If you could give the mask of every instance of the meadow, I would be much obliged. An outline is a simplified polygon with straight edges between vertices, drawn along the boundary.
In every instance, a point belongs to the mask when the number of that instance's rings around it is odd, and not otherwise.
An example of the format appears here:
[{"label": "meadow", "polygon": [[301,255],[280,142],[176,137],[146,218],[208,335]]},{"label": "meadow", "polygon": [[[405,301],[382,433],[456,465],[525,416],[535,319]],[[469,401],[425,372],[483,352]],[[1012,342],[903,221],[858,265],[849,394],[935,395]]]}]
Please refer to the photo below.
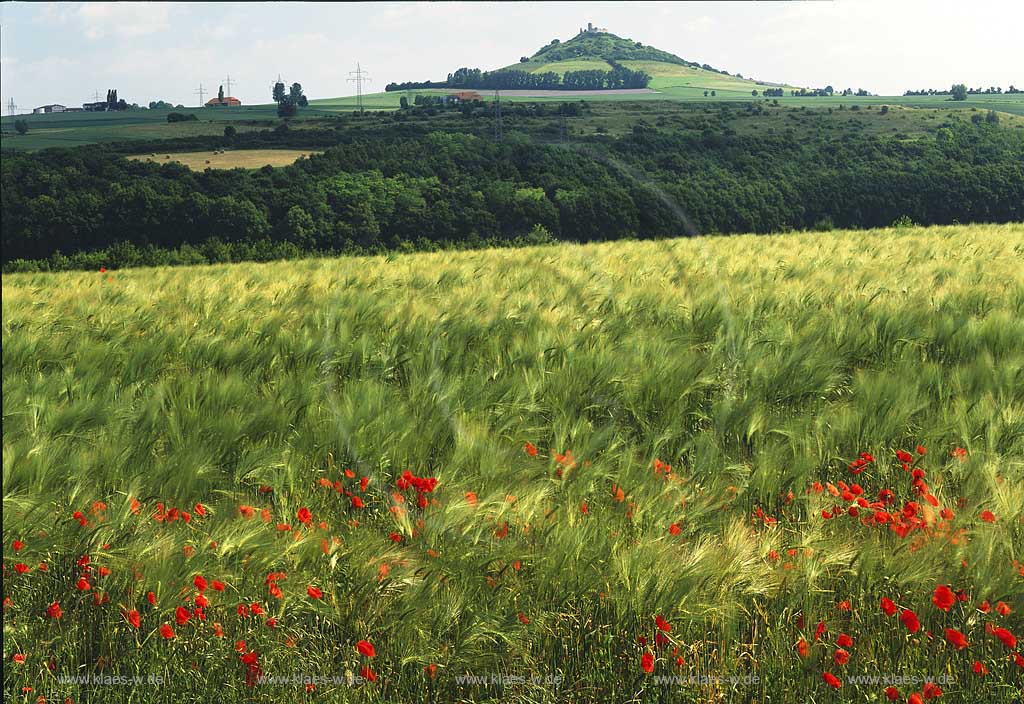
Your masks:
[{"label": "meadow", "polygon": [[922,702],[1014,702],[1022,695],[1024,619],[1024,224],[737,236],[192,267],[3,275],[4,694],[7,701],[139,702],[420,701]]},{"label": "meadow", "polygon": [[203,170],[207,168],[222,169],[242,168],[253,169],[269,166],[273,167],[290,165],[299,159],[316,153],[306,150],[270,149],[242,149],[238,150],[219,150],[165,154],[154,153],[129,157],[134,160],[158,163],[173,161],[180,163],[194,170]]}]

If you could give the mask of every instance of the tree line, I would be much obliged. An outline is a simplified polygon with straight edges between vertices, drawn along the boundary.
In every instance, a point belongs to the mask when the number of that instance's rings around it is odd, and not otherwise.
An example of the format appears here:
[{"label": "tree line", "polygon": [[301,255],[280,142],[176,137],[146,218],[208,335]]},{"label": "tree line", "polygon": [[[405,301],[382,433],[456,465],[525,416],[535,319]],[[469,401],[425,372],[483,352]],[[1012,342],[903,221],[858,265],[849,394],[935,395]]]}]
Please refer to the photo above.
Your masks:
[{"label": "tree line", "polygon": [[479,69],[461,68],[449,74],[447,80],[442,82],[417,82],[391,83],[384,87],[387,91],[435,88],[495,89],[502,90],[591,90],[637,88],[647,87],[651,79],[650,75],[642,71],[630,69],[615,62],[609,62],[612,67],[609,71],[597,70],[568,71],[561,75],[555,72],[532,73],[513,69],[486,72]]},{"label": "tree line", "polygon": [[[342,253],[519,243],[529,235],[581,242],[631,237],[650,238],[702,233],[777,232],[798,229],[886,226],[904,215],[921,224],[1018,221],[1024,219],[1024,134],[994,125],[949,123],[932,137],[911,142],[892,137],[860,134],[744,136],[710,128],[701,132],[640,127],[622,138],[585,137],[564,148],[514,138],[501,143],[472,134],[409,131],[385,126],[357,135],[314,129],[237,133],[235,147],[328,146],[323,153],[282,168],[193,171],[179,164],[126,160],[109,144],[4,154],[0,171],[3,201],[0,234],[4,270],[80,267],[284,257],[308,253]],[[173,144],[181,151],[224,144],[220,137],[193,137]],[[168,142],[141,147],[168,149]]]}]

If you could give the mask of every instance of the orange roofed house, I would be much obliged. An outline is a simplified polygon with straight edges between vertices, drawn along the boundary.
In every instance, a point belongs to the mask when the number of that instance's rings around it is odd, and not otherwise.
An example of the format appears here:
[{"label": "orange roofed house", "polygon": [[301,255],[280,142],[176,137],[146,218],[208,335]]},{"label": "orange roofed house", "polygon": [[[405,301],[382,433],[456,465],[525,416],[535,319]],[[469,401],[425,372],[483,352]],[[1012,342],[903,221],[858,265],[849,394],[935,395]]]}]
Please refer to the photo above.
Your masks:
[{"label": "orange roofed house", "polygon": [[236,97],[227,96],[222,100],[215,97],[206,102],[206,107],[214,107],[223,106],[236,107],[241,106],[241,102]]}]

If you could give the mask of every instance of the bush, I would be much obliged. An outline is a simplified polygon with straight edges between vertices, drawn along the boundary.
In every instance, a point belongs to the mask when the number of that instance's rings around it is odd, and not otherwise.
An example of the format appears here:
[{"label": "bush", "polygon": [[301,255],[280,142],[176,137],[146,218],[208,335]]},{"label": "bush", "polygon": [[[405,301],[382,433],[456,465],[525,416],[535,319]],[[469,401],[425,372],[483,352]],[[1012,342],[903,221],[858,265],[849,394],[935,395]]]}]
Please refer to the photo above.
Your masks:
[{"label": "bush", "polygon": [[16,129],[17,133],[23,135],[28,132],[28,124],[26,120],[16,120],[14,124]]},{"label": "bush", "polygon": [[178,112],[172,112],[167,115],[167,122],[172,123],[190,121],[198,121],[196,114],[190,114],[186,115]]},{"label": "bush", "polygon": [[898,229],[902,229],[916,226],[915,224],[909,216],[904,214],[897,219],[892,223],[892,227]]}]

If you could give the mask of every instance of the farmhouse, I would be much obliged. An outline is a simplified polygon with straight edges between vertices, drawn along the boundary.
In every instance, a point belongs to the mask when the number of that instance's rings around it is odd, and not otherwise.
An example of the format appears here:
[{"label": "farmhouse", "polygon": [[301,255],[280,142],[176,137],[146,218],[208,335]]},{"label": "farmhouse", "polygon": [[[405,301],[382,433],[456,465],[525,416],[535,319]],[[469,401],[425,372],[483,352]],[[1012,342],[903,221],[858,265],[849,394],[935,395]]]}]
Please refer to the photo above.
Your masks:
[{"label": "farmhouse", "polygon": [[67,108],[63,105],[57,104],[51,104],[33,108],[33,114],[54,113],[64,112]]},{"label": "farmhouse", "polygon": [[227,96],[222,99],[215,97],[206,102],[206,107],[236,107],[241,106],[241,102],[236,97]]},{"label": "farmhouse", "polygon": [[481,95],[475,91],[461,91],[456,93],[448,94],[446,97],[447,102],[453,102],[457,103],[461,102],[478,101],[482,100]]},{"label": "farmhouse", "polygon": [[87,112],[102,111],[107,111],[108,107],[108,103],[105,101],[98,102],[84,103],[82,109]]}]

